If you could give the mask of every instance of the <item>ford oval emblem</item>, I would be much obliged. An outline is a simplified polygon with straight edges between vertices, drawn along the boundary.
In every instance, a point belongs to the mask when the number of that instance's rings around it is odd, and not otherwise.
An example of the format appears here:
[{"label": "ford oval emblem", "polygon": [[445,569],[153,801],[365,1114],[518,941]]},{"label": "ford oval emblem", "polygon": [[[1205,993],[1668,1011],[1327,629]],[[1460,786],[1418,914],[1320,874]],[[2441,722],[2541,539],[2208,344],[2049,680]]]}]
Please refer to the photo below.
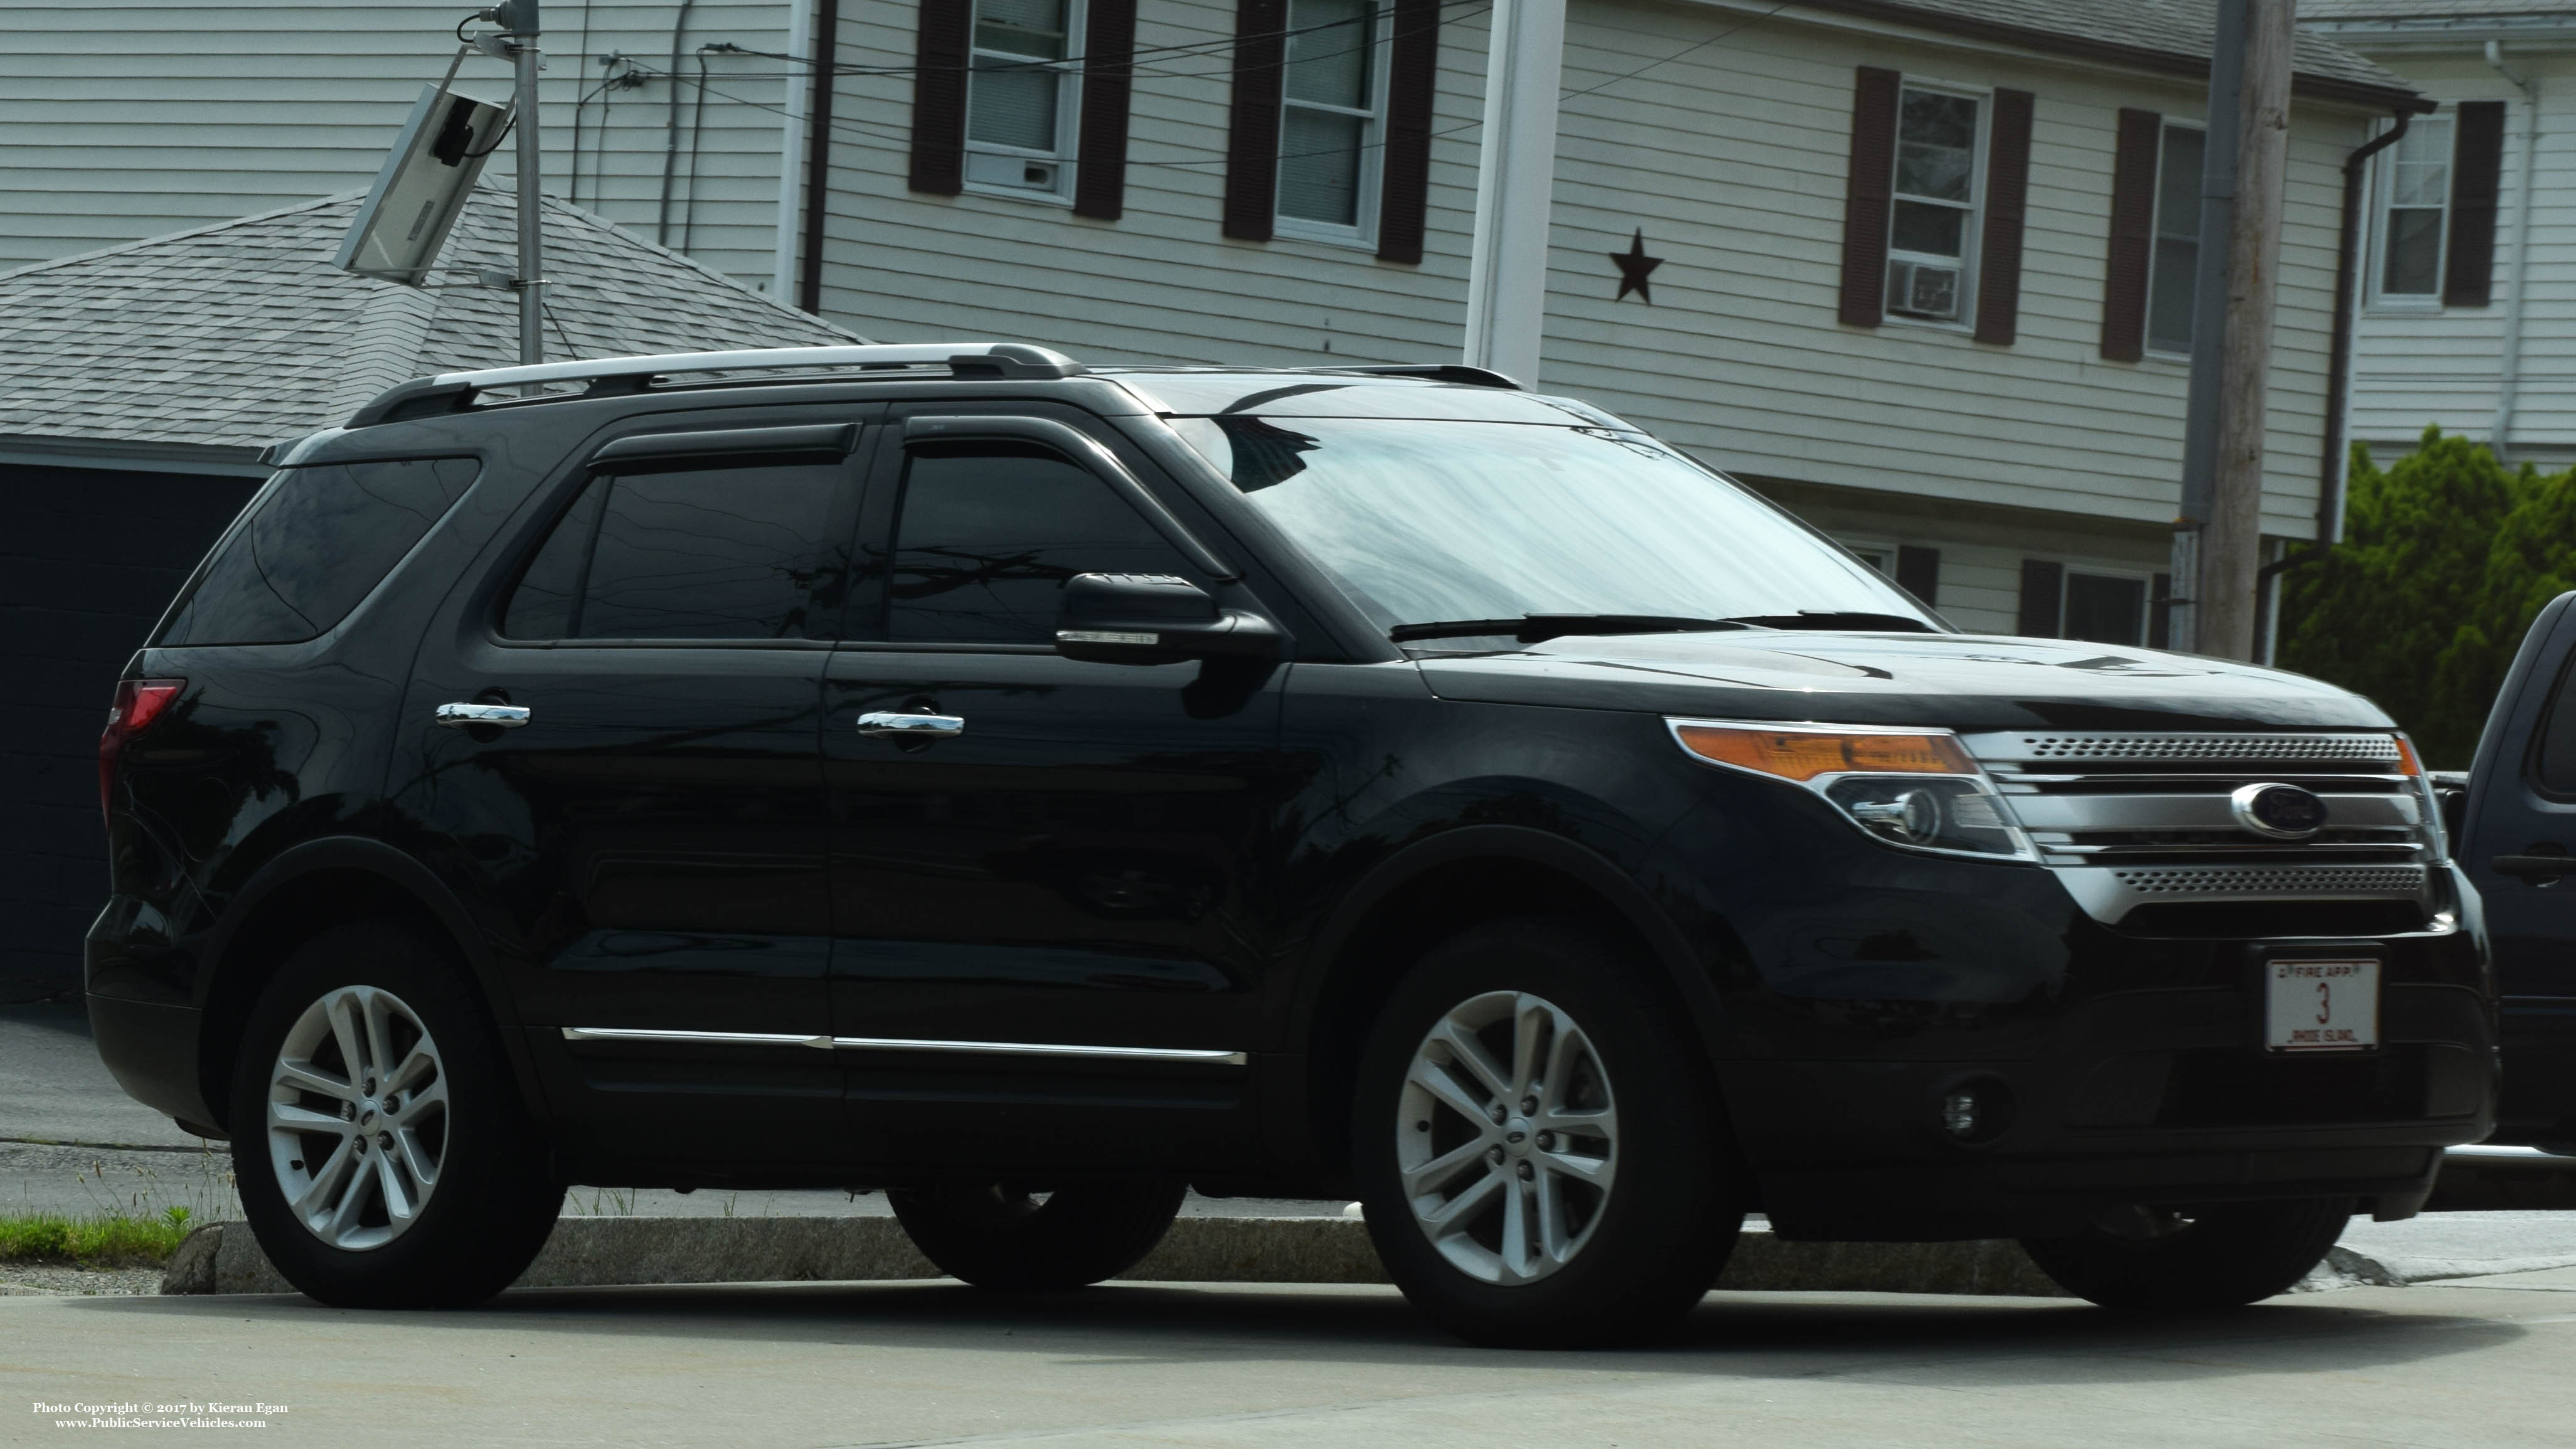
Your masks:
[{"label": "ford oval emblem", "polygon": [[2328,821],[2328,809],[2325,800],[2306,788],[2282,783],[2254,783],[2239,788],[2230,795],[2231,814],[2248,831],[2274,839],[2303,840],[2314,836]]}]

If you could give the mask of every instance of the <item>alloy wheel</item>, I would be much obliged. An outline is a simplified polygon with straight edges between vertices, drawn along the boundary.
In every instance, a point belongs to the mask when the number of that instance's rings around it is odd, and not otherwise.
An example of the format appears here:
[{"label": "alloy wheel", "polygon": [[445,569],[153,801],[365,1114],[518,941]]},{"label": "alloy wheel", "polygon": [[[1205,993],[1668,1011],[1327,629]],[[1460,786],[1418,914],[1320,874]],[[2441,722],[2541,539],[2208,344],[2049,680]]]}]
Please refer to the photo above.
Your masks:
[{"label": "alloy wheel", "polygon": [[270,1161],[287,1211],[320,1241],[339,1250],[360,1251],[381,1247],[414,1226],[436,1187],[448,1151],[449,1085],[437,1046],[417,1012],[391,992],[365,985],[332,989],[305,1009],[286,1034],[273,1065],[266,1120]]},{"label": "alloy wheel", "polygon": [[1546,1278],[1571,1262],[1591,1239],[1613,1190],[1618,1120],[1609,1078],[1586,1034],[1565,1011],[1539,996],[1509,991],[1480,994],[1453,1007],[1422,1037],[1408,1067],[1395,1125],[1401,1187],[1421,1231],[1454,1267],[1483,1282],[1511,1286]]}]

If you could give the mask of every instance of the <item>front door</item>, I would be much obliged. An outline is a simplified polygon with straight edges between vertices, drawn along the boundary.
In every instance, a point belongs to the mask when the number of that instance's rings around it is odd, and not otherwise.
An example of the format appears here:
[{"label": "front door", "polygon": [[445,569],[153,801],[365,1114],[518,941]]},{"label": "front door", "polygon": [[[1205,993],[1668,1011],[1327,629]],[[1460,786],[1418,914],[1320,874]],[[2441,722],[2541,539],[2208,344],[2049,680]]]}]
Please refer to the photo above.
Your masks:
[{"label": "front door", "polygon": [[[620,453],[557,485],[528,521],[495,546],[504,589],[483,591],[431,634],[405,707],[414,749],[399,798],[447,841],[454,864],[505,910],[523,950],[512,979],[553,1106],[576,1158],[769,1164],[836,1155],[841,1080],[828,1045],[829,922],[817,729],[820,682],[837,620],[858,493],[847,428],[747,431],[738,456],[707,456],[711,433],[687,434],[700,451],[677,457]],[[832,439],[821,450],[763,452],[765,446],[812,432]],[[437,719],[449,704],[476,707],[461,728]]]},{"label": "front door", "polygon": [[[2576,671],[2568,667],[2576,649],[2576,610],[2563,598],[2542,612],[2507,683],[2502,731],[2492,731],[2493,759],[2482,754],[2472,786],[2465,838],[2456,844],[2457,859],[2483,898],[2501,997],[2504,1083],[2499,1105],[2500,1139],[2560,1139],[2576,1128]],[[2548,862],[2553,858],[2570,860],[2566,875]]]},{"label": "front door", "polygon": [[849,1067],[853,1133],[863,1155],[896,1164],[1124,1167],[1207,1160],[1247,1138],[1247,1081],[1265,960],[1259,860],[1274,805],[1280,669],[1189,664],[1130,666],[1069,661],[1051,647],[1061,585],[1082,571],[1198,575],[1175,546],[1093,471],[1041,446],[967,442],[894,447],[888,443],[868,509],[875,580],[824,680],[824,752],[832,837],[834,1027]]}]

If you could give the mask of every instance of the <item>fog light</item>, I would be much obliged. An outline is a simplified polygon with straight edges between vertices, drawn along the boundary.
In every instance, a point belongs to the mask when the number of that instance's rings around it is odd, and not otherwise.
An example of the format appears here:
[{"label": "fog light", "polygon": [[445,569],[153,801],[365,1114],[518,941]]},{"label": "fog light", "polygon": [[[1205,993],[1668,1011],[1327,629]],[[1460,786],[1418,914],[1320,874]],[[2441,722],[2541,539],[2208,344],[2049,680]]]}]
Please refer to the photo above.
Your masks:
[{"label": "fog light", "polygon": [[1944,1096],[1942,1107],[1942,1124],[1945,1131],[1960,1139],[1971,1139],[1978,1135],[1980,1123],[1979,1101],[1975,1093],[1962,1090]]},{"label": "fog light", "polygon": [[2012,1124],[2015,1105],[2012,1090],[2002,1081],[1990,1078],[1979,1078],[1949,1086],[1939,1097],[1939,1122],[1945,1134],[1955,1141],[1970,1144],[1987,1144],[2003,1136]]}]

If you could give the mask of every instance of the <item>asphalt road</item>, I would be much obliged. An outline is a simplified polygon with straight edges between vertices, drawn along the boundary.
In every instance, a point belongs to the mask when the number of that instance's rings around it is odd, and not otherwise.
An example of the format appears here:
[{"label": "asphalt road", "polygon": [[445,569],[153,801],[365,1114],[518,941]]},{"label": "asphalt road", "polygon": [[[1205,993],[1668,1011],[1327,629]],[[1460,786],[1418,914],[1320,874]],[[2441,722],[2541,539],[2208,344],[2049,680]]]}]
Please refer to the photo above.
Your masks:
[{"label": "asphalt road", "polygon": [[271,1403],[267,1431],[236,1442],[672,1446],[1045,1445],[1052,1449],[1122,1446],[1473,1446],[2003,1446],[2170,1449],[2174,1446],[2562,1446],[2576,1417],[2576,1270],[2459,1285],[2306,1294],[2233,1315],[2155,1319],[2042,1300],[1823,1295],[1714,1295],[1671,1342],[1617,1353],[1515,1353],[1467,1348],[1433,1333],[1387,1289],[1117,1285],[1038,1302],[997,1299],[949,1283],[518,1291],[480,1310],[447,1314],[340,1313],[294,1298],[0,1298],[0,1441],[52,1442],[52,1404]]}]

